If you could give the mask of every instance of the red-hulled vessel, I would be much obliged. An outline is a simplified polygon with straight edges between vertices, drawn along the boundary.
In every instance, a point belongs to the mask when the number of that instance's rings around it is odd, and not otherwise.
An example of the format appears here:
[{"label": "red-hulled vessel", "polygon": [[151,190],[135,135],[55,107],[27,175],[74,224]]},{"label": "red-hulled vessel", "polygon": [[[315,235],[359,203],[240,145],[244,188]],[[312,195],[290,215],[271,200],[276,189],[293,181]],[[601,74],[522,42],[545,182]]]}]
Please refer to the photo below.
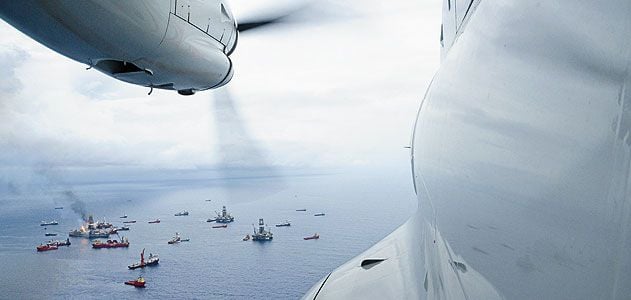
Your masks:
[{"label": "red-hulled vessel", "polygon": [[319,239],[319,235],[320,234],[316,233],[312,236],[302,238],[305,240]]},{"label": "red-hulled vessel", "polygon": [[139,278],[135,280],[127,281],[124,283],[127,285],[131,285],[135,287],[142,288],[146,287],[145,286],[145,281],[143,277],[137,277]]},{"label": "red-hulled vessel", "polygon": [[48,244],[44,245],[40,245],[36,247],[37,251],[40,252],[52,250],[57,250],[59,246]]},{"label": "red-hulled vessel", "polygon": [[120,242],[116,240],[107,240],[106,242],[102,242],[99,240],[95,241],[92,245],[92,247],[96,249],[103,248],[114,248],[129,247],[129,242],[127,238],[123,237]]}]

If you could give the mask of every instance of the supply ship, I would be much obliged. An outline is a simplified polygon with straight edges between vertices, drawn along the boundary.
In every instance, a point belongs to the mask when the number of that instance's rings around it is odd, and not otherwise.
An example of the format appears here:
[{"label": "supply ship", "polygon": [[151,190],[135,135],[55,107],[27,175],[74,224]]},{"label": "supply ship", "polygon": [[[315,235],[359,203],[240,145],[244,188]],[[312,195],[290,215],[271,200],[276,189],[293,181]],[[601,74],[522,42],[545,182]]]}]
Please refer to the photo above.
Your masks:
[{"label": "supply ship", "polygon": [[132,269],[143,268],[147,266],[151,266],[156,265],[159,263],[159,259],[157,255],[150,254],[149,258],[146,261],[144,258],[144,254],[145,250],[144,247],[141,253],[141,259],[139,263],[135,263],[131,265],[128,266],[129,269]]},{"label": "supply ship", "polygon": [[118,248],[129,247],[129,242],[127,238],[123,237],[120,242],[116,240],[107,240],[106,242],[102,242],[99,240],[95,241],[92,245],[93,249],[108,248]]}]

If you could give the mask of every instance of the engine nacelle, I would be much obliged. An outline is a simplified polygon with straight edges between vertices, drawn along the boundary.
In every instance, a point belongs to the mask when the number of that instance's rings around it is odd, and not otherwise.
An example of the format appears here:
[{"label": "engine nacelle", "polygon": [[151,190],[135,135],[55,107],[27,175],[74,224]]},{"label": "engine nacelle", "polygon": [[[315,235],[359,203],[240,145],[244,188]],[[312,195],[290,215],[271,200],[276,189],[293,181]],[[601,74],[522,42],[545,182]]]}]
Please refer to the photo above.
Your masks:
[{"label": "engine nacelle", "polygon": [[16,28],[48,47],[72,59],[88,65],[119,80],[147,87],[176,90],[185,95],[198,91],[219,87],[229,82],[233,74],[232,62],[228,56],[236,48],[237,35],[236,24],[229,10],[222,1],[173,1],[163,0],[141,1],[99,1],[95,0],[75,1],[62,0],[52,1],[24,0],[24,1],[0,1],[0,16]]}]

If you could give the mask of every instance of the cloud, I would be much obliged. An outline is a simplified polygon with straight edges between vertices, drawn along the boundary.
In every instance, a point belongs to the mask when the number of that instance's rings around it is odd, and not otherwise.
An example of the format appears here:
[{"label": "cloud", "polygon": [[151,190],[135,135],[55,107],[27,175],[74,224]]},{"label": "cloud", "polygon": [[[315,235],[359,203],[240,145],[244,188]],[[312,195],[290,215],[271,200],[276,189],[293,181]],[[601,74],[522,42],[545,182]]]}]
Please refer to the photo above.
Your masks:
[{"label": "cloud", "polygon": [[29,57],[27,52],[19,48],[3,46],[0,45],[0,79],[0,94],[14,94],[20,90],[23,86],[19,79],[16,76],[15,70]]},{"label": "cloud", "polygon": [[[279,167],[340,166],[362,163],[389,163],[406,153],[401,148],[408,142],[415,114],[426,86],[438,65],[439,50],[440,2],[431,7],[414,1],[384,4],[379,1],[349,1],[328,3],[344,17],[351,7],[353,17],[343,22],[308,22],[299,26],[280,26],[243,35],[233,58],[236,70],[234,81],[228,85],[244,126],[249,128],[249,135],[265,153],[268,163]],[[214,91],[205,91],[191,97],[182,97],[171,91],[156,90],[150,97],[147,89],[123,83],[68,59],[36,43],[5,23],[0,22],[3,38],[0,45],[0,75],[8,79],[0,84],[3,125],[0,129],[0,164],[5,167],[37,165],[41,162],[61,167],[83,167],[132,166],[162,168],[211,168],[223,162],[218,147],[222,143],[211,107]],[[246,167],[251,163],[240,158],[230,158]]]}]

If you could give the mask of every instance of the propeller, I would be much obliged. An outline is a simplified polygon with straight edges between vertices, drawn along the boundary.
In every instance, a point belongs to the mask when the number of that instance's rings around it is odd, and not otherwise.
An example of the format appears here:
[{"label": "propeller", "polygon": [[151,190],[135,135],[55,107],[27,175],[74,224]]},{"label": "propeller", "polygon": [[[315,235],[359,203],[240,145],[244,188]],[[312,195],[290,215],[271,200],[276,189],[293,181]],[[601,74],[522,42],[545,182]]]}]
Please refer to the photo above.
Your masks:
[{"label": "propeller", "polygon": [[[248,129],[240,113],[232,96],[227,87],[223,87],[212,91],[213,103],[210,107],[210,112],[217,138],[217,150],[219,163],[217,167],[218,174],[222,179],[220,185],[229,201],[234,203],[254,200],[280,192],[286,187],[285,179],[279,168],[269,161],[268,154],[260,142],[255,139]],[[276,0],[272,1],[259,1],[258,5],[250,1],[240,3],[246,5],[253,14],[246,13],[237,18],[239,32],[249,31],[282,23],[288,23],[290,16],[299,14],[305,18],[297,17],[303,21],[310,19],[319,21],[331,13],[313,4],[312,0]],[[302,13],[307,7],[311,9],[306,13]],[[234,4],[240,4],[234,1],[231,5],[234,9]],[[245,178],[249,180],[239,180]],[[235,12],[239,12],[238,8]]]},{"label": "propeller", "polygon": [[232,96],[225,86],[214,91],[212,95],[214,101],[210,106],[210,116],[214,122],[214,129],[216,133],[218,161],[217,170],[221,180],[220,186],[231,203],[251,201],[280,192],[285,188],[285,180],[279,168],[270,163],[267,152],[258,140],[254,139],[236,106]]}]

